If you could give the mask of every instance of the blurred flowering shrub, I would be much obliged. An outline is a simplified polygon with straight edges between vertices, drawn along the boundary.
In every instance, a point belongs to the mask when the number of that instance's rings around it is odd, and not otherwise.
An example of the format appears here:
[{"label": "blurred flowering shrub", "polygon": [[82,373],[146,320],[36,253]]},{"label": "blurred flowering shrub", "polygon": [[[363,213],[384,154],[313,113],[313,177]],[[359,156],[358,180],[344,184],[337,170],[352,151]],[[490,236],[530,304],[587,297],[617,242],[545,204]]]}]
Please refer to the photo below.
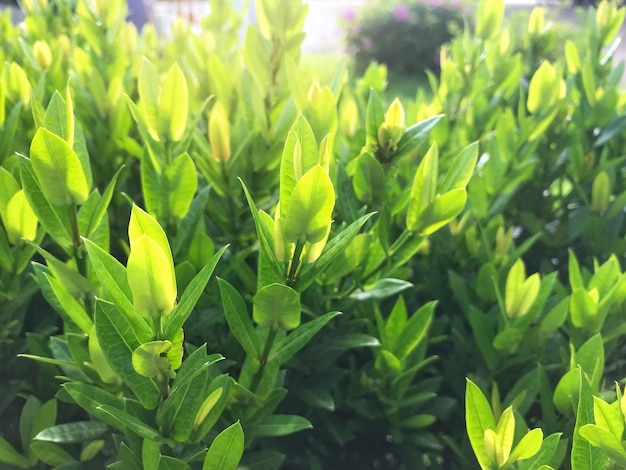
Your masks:
[{"label": "blurred flowering shrub", "polygon": [[454,32],[461,28],[467,9],[459,0],[409,0],[392,3],[385,1],[379,1],[357,10],[351,9],[344,10],[342,17],[349,54],[353,56],[358,70],[363,71],[371,61],[385,63],[392,73],[409,74],[422,73],[426,70],[438,71],[438,58],[439,48],[453,37]]}]

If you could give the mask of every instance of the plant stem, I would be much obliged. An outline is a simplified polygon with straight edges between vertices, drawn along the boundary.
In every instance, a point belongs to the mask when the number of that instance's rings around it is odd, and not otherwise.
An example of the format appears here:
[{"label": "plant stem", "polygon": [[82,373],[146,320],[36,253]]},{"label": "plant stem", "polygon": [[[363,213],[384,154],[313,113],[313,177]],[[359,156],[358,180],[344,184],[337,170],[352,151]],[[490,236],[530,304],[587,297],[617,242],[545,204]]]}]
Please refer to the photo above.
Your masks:
[{"label": "plant stem", "polygon": [[250,390],[255,393],[258,386],[262,377],[272,346],[275,340],[276,336],[278,332],[278,328],[271,328],[268,334],[265,345],[263,351],[259,360],[259,368],[253,377],[251,384]]},{"label": "plant stem", "polygon": [[73,255],[79,272],[83,277],[87,275],[85,260],[80,250],[82,243],[77,217],[77,208],[75,204],[73,204],[68,206],[68,211],[72,233],[73,251],[74,251]]},{"label": "plant stem", "polygon": [[300,264],[300,259],[305,243],[304,241],[298,240],[295,247],[290,266],[287,278],[287,284],[291,287],[295,283],[297,271]]}]

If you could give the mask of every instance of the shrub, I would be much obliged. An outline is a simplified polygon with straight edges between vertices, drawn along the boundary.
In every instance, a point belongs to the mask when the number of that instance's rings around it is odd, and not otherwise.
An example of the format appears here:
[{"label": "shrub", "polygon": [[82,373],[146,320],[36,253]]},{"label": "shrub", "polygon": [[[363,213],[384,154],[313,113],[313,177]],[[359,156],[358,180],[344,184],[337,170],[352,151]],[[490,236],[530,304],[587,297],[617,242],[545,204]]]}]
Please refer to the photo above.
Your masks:
[{"label": "shrub", "polygon": [[33,2],[24,26],[0,28],[5,65],[0,80],[0,304],[2,355],[0,462],[19,468],[234,468],[476,468],[472,450],[482,468],[605,468],[608,460],[623,465],[621,390],[607,383],[622,379],[623,312],[626,296],[623,270],[625,189],[622,172],[626,103],[618,88],[621,72],[602,49],[613,41],[625,14],[607,2],[588,17],[583,48],[568,41],[561,61],[544,60],[542,47],[529,56],[518,51],[550,31],[535,12],[525,33],[514,37],[502,22],[503,2],[481,2],[475,26],[442,50],[441,77],[430,76],[432,94],[413,103],[385,102],[385,67],[372,65],[352,86],[344,63],[325,81],[305,80],[299,59],[305,8],[300,2],[257,1],[258,25],[250,26],[241,45],[235,40],[242,16],[226,0],[216,5],[198,36],[183,22],[176,23],[170,39],[160,44],[151,26],[138,31],[126,22],[123,1],[83,1],[73,10],[60,2],[53,13],[44,1]]},{"label": "shrub", "polygon": [[438,52],[441,46],[450,40],[455,32],[462,28],[465,14],[469,11],[460,2],[423,1],[396,2],[390,5],[389,2],[380,2],[357,11],[349,10],[344,11],[344,23],[348,53],[354,58],[357,71],[363,71],[371,61],[386,64],[391,73],[409,75],[422,74],[427,70],[438,70]]}]

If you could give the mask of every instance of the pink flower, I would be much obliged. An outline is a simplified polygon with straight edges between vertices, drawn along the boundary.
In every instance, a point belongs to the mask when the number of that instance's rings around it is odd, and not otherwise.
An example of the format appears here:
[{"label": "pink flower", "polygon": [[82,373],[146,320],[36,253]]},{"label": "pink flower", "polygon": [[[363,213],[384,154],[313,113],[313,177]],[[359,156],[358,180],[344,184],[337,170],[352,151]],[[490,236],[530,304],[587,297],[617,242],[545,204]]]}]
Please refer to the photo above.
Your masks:
[{"label": "pink flower", "polygon": [[408,22],[410,17],[410,11],[408,6],[404,4],[400,3],[393,7],[392,12],[394,19],[398,22]]},{"label": "pink flower", "polygon": [[356,16],[354,9],[346,9],[342,11],[341,16],[342,17],[344,21],[351,22],[355,20]]}]

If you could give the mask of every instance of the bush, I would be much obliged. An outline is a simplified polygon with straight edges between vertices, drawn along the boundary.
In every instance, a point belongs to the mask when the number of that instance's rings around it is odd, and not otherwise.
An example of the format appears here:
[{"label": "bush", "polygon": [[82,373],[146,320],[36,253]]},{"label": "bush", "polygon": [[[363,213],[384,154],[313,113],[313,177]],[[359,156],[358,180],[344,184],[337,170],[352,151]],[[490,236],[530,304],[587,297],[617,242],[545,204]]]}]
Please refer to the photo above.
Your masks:
[{"label": "bush", "polygon": [[462,28],[464,19],[469,11],[459,2],[433,2],[411,1],[394,3],[391,7],[389,2],[381,2],[358,11],[348,10],[344,11],[344,23],[348,53],[354,58],[357,70],[363,72],[370,62],[385,63],[392,73],[408,75],[422,74],[427,70],[438,71],[439,48],[453,37],[454,33]]},{"label": "bush", "polygon": [[[408,104],[384,96],[385,67],[372,65],[352,86],[344,63],[324,82],[307,79],[299,60],[306,7],[295,1],[257,1],[258,25],[249,27],[242,45],[237,40],[242,17],[226,0],[215,3],[198,36],[182,21],[162,43],[149,25],[140,32],[125,21],[124,1],[80,1],[75,8],[32,1],[24,26],[13,27],[3,15],[0,42],[6,62],[0,80],[0,269],[1,407],[0,463],[19,468],[233,469],[320,468],[476,468],[476,458],[482,468],[605,468],[609,460],[624,465],[622,391],[610,385],[626,375],[622,360],[626,279],[620,262],[625,246],[623,157],[626,103],[618,87],[622,72],[602,50],[613,41],[625,12],[603,2],[581,32],[583,47],[567,41],[560,61],[542,58],[549,28],[538,9],[521,35],[512,35],[503,19],[503,2],[482,1],[475,26],[443,48],[440,78],[430,74],[432,95]],[[538,44],[531,56],[519,52],[529,43]]]}]

